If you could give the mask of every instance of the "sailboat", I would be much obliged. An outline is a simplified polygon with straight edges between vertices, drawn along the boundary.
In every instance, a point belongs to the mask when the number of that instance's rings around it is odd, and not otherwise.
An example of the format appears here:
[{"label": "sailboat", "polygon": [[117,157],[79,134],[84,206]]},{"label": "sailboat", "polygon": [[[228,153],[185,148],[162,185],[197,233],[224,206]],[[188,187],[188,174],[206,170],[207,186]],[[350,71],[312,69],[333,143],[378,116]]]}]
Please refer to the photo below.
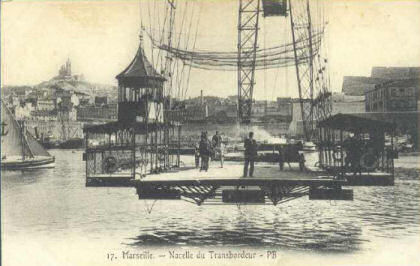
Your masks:
[{"label": "sailboat", "polygon": [[19,122],[15,120],[14,116],[1,99],[1,170],[18,170],[23,169],[46,168],[51,168],[55,166],[55,158],[48,153],[36,140],[34,136],[33,136],[27,131],[23,121]]}]

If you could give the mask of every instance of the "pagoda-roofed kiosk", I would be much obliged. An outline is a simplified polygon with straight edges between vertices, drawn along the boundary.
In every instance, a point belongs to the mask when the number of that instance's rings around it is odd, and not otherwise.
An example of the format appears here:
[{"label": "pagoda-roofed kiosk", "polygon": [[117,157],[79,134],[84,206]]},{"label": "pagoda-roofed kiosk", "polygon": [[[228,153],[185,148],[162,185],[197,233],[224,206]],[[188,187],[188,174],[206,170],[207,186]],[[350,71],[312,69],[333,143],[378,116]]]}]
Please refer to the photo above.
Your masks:
[{"label": "pagoda-roofed kiosk", "polygon": [[167,80],[157,72],[150,63],[145,56],[142,48],[139,46],[136,56],[126,69],[118,75],[116,77],[118,81],[118,120],[121,121],[131,122],[135,121],[139,122],[154,121],[163,122],[163,105],[165,100],[163,95],[164,82]]},{"label": "pagoda-roofed kiosk", "polygon": [[134,178],[141,178],[149,174],[163,172],[179,165],[179,149],[181,128],[179,124],[164,118],[165,109],[169,106],[169,99],[164,96],[164,83],[166,79],[156,71],[147,59],[140,44],[135,57],[125,70],[116,76],[118,83],[118,121],[100,125],[88,126],[84,128],[86,144],[86,177],[88,186],[111,186],[128,185]]}]

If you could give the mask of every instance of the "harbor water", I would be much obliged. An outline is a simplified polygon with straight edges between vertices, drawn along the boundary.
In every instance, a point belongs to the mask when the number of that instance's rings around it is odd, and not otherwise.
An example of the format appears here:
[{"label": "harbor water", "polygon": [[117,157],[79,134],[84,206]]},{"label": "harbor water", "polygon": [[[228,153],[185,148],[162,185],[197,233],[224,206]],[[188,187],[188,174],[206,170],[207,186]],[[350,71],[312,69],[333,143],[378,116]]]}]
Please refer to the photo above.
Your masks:
[{"label": "harbor water", "polygon": [[[293,257],[297,254],[322,258],[330,256],[349,257],[370,254],[381,254],[392,247],[390,243],[408,243],[403,247],[414,248],[411,243],[417,243],[420,230],[420,183],[418,178],[396,176],[395,187],[354,187],[354,201],[310,201],[305,197],[291,201],[279,206],[232,205],[228,206],[197,206],[184,201],[139,201],[134,188],[85,188],[85,165],[82,159],[82,151],[52,150],[52,155],[56,156],[56,167],[52,169],[2,172],[1,185],[2,237],[3,261],[14,266],[31,257],[31,265],[86,265],[93,262],[103,265],[109,262],[106,257],[110,251],[129,250],[157,250],[167,247],[178,249],[190,248],[195,250],[212,248],[255,249],[275,249],[286,257]],[[406,166],[403,157],[396,162],[397,167],[418,168],[418,157],[407,158]],[[214,167],[220,167],[215,161]]]}]

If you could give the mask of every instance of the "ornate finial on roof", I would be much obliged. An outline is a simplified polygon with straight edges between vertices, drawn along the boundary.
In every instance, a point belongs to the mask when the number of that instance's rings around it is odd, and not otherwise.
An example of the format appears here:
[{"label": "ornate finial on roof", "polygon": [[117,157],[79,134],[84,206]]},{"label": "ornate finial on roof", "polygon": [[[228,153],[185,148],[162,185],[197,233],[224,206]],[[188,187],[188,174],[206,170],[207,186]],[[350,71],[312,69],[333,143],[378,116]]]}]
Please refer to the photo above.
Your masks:
[{"label": "ornate finial on roof", "polygon": [[141,30],[139,36],[140,42],[140,44],[139,44],[142,49],[143,47],[143,36]]},{"label": "ornate finial on roof", "polygon": [[144,27],[142,24],[141,27],[139,35],[140,43],[140,47],[143,48],[143,35]]}]

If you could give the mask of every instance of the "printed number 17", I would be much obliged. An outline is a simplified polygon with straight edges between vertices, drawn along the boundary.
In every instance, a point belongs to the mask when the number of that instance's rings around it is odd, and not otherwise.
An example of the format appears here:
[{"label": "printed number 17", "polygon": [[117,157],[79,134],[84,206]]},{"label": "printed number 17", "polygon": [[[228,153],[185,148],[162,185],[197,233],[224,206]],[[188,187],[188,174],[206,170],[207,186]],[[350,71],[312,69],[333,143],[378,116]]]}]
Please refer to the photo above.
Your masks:
[{"label": "printed number 17", "polygon": [[107,255],[107,259],[111,261],[115,259],[113,258],[116,258],[114,254],[115,253],[108,253]]}]

